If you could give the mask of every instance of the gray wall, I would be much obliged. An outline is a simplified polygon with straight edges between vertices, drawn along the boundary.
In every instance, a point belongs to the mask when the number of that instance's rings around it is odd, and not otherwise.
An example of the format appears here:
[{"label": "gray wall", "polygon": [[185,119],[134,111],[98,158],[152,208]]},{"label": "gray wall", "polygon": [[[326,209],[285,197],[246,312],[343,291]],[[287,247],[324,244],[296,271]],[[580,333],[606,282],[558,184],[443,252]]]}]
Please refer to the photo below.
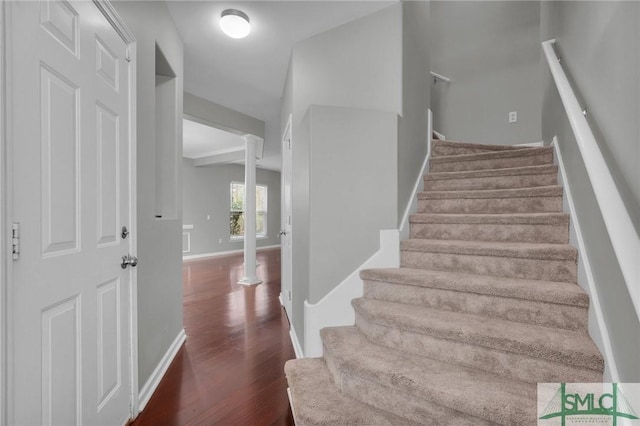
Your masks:
[{"label": "gray wall", "polygon": [[[195,167],[191,159],[183,158],[183,224],[194,225],[194,229],[189,231],[191,235],[191,252],[184,255],[193,255],[243,249],[243,241],[230,241],[229,215],[230,211],[230,182],[244,182],[244,165],[229,164]],[[256,184],[268,186],[268,210],[267,239],[257,239],[257,246],[261,247],[281,244],[278,233],[280,229],[280,173],[261,169],[257,169]],[[208,214],[211,220],[206,220]]]},{"label": "gray wall", "polygon": [[[402,5],[398,4],[300,42],[294,46],[281,102],[281,133],[283,133],[289,114],[293,114],[292,143],[293,166],[292,170],[293,250],[293,323],[300,342],[304,342],[304,300],[316,302],[375,251],[380,228],[370,230],[367,240],[376,239],[375,250],[367,243],[362,246],[353,240],[342,246],[335,242],[322,246],[323,254],[332,251],[340,255],[338,273],[329,267],[325,255],[317,253],[320,246],[315,245],[316,254],[311,253],[310,226],[313,215],[310,197],[311,185],[318,184],[313,179],[325,179],[329,170],[334,173],[331,163],[321,164],[311,159],[313,134],[313,146],[326,143],[341,151],[334,151],[333,162],[342,151],[351,152],[351,147],[334,145],[334,141],[320,141],[320,134],[326,134],[332,129],[320,130],[329,124],[316,120],[314,124],[308,111],[310,106],[342,107],[345,114],[363,114],[358,109],[376,110],[390,113],[395,117],[402,112]],[[323,261],[324,269],[314,266],[313,282],[310,273],[310,258],[318,255]],[[351,162],[348,175],[354,178],[360,175],[359,169],[363,162],[359,160]],[[397,191],[393,190],[388,206],[394,211],[393,221],[397,221]],[[385,169],[397,172],[397,154],[387,158],[389,165]],[[359,140],[348,140],[336,135],[344,145],[362,146]],[[384,142],[397,150],[397,132]],[[312,177],[309,172],[312,164],[324,171]],[[337,169],[337,176],[347,177],[345,170]],[[337,224],[322,224],[327,230]],[[322,200],[333,208],[337,205]],[[397,183],[397,173],[391,179]],[[342,196],[336,193],[336,201]],[[396,228],[393,223],[387,227]],[[381,143],[378,139],[373,144]],[[346,109],[353,108],[350,113]]]},{"label": "gray wall", "polygon": [[294,130],[311,104],[359,108],[393,112],[400,114],[402,110],[402,56],[401,5],[397,4],[365,17],[356,20],[298,43],[293,47],[293,73],[292,104],[294,119]]},{"label": "gray wall", "polygon": [[316,303],[379,249],[379,230],[396,228],[397,218],[395,204],[389,200],[396,199],[397,182],[396,155],[397,116],[393,113],[347,108],[312,106],[308,111],[310,127],[309,145],[310,171],[310,232],[309,303]]},{"label": "gray wall", "polygon": [[430,105],[431,89],[429,74],[430,65],[429,42],[430,3],[426,1],[412,1],[403,3],[402,14],[403,18],[402,27],[402,115],[399,120],[397,156],[398,160],[398,192],[397,215],[399,224],[412,195],[412,190],[420,172],[427,149],[428,110]]},{"label": "gray wall", "polygon": [[[182,265],[181,244],[182,209],[180,203],[176,207],[176,217],[172,219],[155,219],[156,120],[155,115],[155,55],[157,43],[177,77],[176,83],[177,111],[182,111],[183,63],[183,43],[165,4],[161,2],[113,2],[114,6],[137,38],[137,227],[139,264],[137,268],[138,278],[138,347],[139,365],[138,378],[140,387],[144,386],[153,371],[182,328],[182,282],[181,269]],[[175,141],[176,163],[180,160],[182,147],[182,122],[176,115],[177,137]],[[178,162],[175,186],[181,200],[181,163]]]},{"label": "gray wall", "polygon": [[[504,144],[510,144],[540,141],[541,100],[540,63],[541,51],[539,42],[540,2],[474,1],[455,2],[433,1],[431,5],[430,35],[431,45],[431,70],[453,79],[453,84],[438,83],[433,86],[431,103],[434,116],[434,129],[452,140]],[[518,111],[518,123],[508,123],[509,111]]]},{"label": "gray wall", "polygon": [[[638,230],[640,191],[638,165],[640,161],[639,101],[640,89],[640,4],[636,2],[541,2],[541,41],[557,38],[556,48],[566,72],[579,99],[589,110],[588,120],[627,207]],[[581,156],[556,89],[545,62],[542,74],[544,91],[542,125],[542,133],[546,143],[557,135],[592,268],[621,381],[632,382],[640,381],[640,363],[637,358],[640,351],[640,323],[631,303],[629,294],[616,259]]]}]

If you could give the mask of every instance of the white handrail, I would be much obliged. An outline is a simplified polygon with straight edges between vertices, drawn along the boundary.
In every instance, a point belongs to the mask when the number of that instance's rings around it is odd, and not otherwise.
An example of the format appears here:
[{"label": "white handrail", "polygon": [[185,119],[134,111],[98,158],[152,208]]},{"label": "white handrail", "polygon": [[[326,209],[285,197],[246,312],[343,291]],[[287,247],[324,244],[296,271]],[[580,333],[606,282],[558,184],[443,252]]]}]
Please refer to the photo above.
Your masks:
[{"label": "white handrail", "polygon": [[580,105],[561,65],[553,47],[557,40],[553,39],[542,43],[544,53],[574,134],[607,229],[624,278],[637,314],[640,319],[640,238],[631,219],[599,147],[591,130]]},{"label": "white handrail", "polygon": [[452,83],[452,80],[449,78],[440,74],[431,71],[430,74],[434,79],[434,83],[436,83],[438,79],[439,80],[446,83]]}]

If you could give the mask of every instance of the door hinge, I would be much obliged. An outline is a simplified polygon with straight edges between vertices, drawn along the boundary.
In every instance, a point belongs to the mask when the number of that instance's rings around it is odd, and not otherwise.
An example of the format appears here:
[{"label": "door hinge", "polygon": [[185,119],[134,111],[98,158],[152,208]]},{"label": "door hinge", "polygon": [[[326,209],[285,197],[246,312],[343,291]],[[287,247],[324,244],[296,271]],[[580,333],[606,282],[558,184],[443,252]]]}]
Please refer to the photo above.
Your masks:
[{"label": "door hinge", "polygon": [[127,46],[125,52],[125,59],[127,62],[131,62],[131,59],[130,48],[131,47]]},{"label": "door hinge", "polygon": [[288,149],[291,150],[291,139],[289,139],[288,142]]},{"label": "door hinge", "polygon": [[288,300],[291,301],[292,299],[291,295],[291,291],[290,290],[286,291],[288,292]]},{"label": "door hinge", "polygon": [[18,260],[20,257],[20,225],[17,221],[12,224],[12,256],[13,260]]}]

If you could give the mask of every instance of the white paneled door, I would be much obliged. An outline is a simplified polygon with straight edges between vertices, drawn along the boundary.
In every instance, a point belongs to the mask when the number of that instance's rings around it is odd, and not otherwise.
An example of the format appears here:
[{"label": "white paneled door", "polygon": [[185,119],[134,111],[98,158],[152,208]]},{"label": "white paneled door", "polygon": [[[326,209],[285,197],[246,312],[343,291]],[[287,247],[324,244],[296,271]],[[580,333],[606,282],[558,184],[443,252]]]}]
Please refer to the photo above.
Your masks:
[{"label": "white paneled door", "polygon": [[123,425],[130,416],[131,376],[130,295],[134,269],[129,265],[123,270],[120,260],[131,252],[133,234],[126,235],[122,227],[132,230],[131,199],[132,165],[130,161],[131,134],[130,64],[127,59],[127,45],[92,1],[12,2],[9,6],[10,41],[9,68],[11,130],[9,140],[13,154],[12,189],[13,221],[20,226],[20,257],[13,262],[11,306],[12,340],[10,344],[9,424],[24,425]]}]

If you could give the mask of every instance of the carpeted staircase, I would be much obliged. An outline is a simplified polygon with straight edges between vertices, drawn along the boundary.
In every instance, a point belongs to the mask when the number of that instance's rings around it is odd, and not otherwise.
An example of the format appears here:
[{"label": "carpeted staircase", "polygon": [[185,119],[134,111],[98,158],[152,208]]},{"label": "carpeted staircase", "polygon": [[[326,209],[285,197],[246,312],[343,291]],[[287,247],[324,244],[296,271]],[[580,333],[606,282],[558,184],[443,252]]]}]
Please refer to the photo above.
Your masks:
[{"label": "carpeted staircase", "polygon": [[418,214],[411,215],[411,238],[401,243],[401,268],[363,270],[364,297],[351,301],[356,313],[356,325],[323,329],[324,358],[289,360],[284,367],[291,391],[292,407],[297,425],[435,425],[536,424],[536,382],[601,382],[604,360],[587,333],[589,298],[577,284],[577,250],[569,244],[569,216],[562,212],[562,188],[557,185],[557,167],[553,163],[553,148],[526,148],[434,141],[429,174],[425,176],[425,191],[418,195]]}]

